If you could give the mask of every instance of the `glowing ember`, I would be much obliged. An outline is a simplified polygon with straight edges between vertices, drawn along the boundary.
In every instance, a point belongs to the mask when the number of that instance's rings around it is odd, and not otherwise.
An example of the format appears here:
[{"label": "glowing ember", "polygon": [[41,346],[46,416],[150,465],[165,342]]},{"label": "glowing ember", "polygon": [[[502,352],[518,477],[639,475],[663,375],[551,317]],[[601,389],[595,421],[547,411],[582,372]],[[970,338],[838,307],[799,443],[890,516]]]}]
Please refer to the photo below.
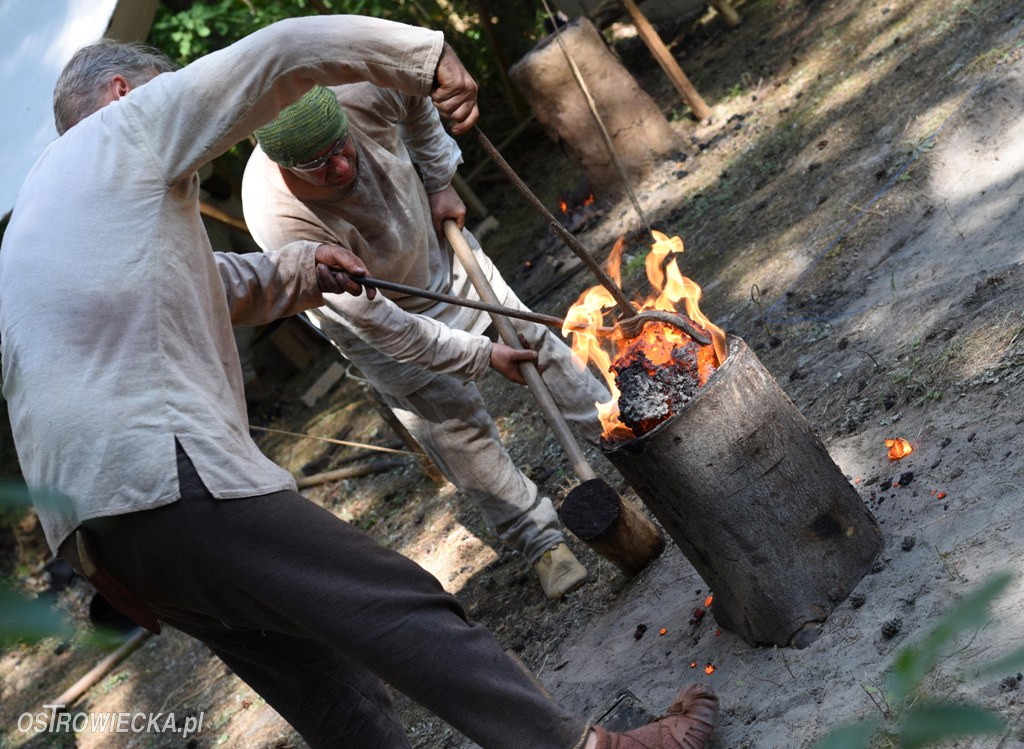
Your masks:
[{"label": "glowing ember", "polygon": [[[569,197],[559,197],[558,201],[561,212],[566,215],[591,205],[595,202],[595,197],[591,191],[581,202],[577,202],[578,196],[569,195]],[[576,204],[570,205],[569,200],[572,199]]]},{"label": "glowing ember", "polygon": [[715,669],[715,667],[710,663],[708,663],[705,667],[705,673],[709,675],[714,673]]},{"label": "glowing ember", "polygon": [[713,595],[710,595],[706,598],[704,606],[704,607],[709,609],[712,604],[713,600]]},{"label": "glowing ember", "polygon": [[[599,285],[586,290],[566,314],[563,335],[572,334],[572,349],[582,364],[593,363],[605,378],[613,397],[606,403],[597,403],[606,441],[632,439],[648,431],[680,410],[726,358],[727,348],[724,332],[703,315],[699,308],[701,288],[679,270],[678,257],[684,251],[682,239],[653,231],[654,242],[645,260],[646,275],[653,292],[648,298],[635,304],[639,311],[651,309],[684,313],[699,327],[710,334],[712,345],[701,345],[675,326],[659,322],[648,322],[639,338],[626,339],[617,328],[612,332],[599,332],[597,328],[606,324],[605,314],[617,306],[608,290]],[[609,276],[621,286],[621,258],[626,245],[624,237],[615,244],[606,265]]]},{"label": "glowing ember", "polygon": [[892,460],[898,460],[910,454],[914,450],[909,442],[903,438],[896,438],[894,439],[884,439],[885,444],[888,449],[888,457]]}]

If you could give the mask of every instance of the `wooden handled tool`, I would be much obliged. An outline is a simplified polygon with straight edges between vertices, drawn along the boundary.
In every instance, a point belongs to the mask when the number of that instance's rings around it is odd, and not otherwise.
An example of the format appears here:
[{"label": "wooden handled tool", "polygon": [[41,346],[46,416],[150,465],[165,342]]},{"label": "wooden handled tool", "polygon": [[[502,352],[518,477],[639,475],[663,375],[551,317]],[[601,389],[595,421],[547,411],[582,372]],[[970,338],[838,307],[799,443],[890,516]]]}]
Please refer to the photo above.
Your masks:
[{"label": "wooden handled tool", "polygon": [[[569,459],[581,483],[569,492],[562,505],[580,508],[572,514],[585,516],[587,532],[581,532],[580,527],[567,522],[560,509],[559,514],[566,526],[599,554],[614,564],[627,575],[635,575],[662,552],[665,540],[657,527],[632,503],[626,501],[592,469],[534,363],[526,362],[519,365],[523,377],[537,401],[546,420]],[[481,298],[493,305],[500,302],[457,225],[451,220],[444,222],[445,235]],[[517,349],[524,348],[510,320],[499,315],[492,318],[499,334],[506,344]],[[602,506],[600,523],[591,522],[596,499]]]},{"label": "wooden handled tool", "polygon": [[[572,463],[574,471],[581,480],[598,478],[588,462],[535,365],[531,361],[518,365],[523,377],[539,405],[546,420]],[[454,221],[446,220],[444,224],[444,232],[458,259],[466,270],[468,278],[484,301],[492,305],[500,306],[500,302],[475,257],[472,250]],[[492,316],[493,321],[499,335],[506,345],[516,349],[524,349],[510,320],[502,316]]]}]

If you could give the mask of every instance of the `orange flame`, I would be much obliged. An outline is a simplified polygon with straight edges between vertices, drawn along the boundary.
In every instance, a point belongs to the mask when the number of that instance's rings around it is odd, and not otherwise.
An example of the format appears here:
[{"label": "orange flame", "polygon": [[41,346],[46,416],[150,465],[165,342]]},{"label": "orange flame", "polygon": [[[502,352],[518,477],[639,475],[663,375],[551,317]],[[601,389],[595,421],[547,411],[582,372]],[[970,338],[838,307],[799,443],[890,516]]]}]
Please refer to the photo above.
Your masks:
[{"label": "orange flame", "polygon": [[909,442],[903,438],[896,438],[892,439],[885,439],[884,442],[888,450],[888,457],[892,460],[898,460],[908,455],[913,452],[913,448]]},{"label": "orange flame", "polygon": [[568,214],[568,206],[567,202],[563,199],[559,197],[559,205],[561,210],[563,214]]},{"label": "orange flame", "polygon": [[[562,330],[564,337],[571,335],[571,346],[581,369],[591,362],[602,374],[613,397],[607,402],[596,404],[606,440],[631,439],[637,435],[619,419],[618,399],[620,395],[611,366],[614,361],[642,349],[645,356],[655,367],[671,362],[673,350],[692,341],[688,335],[673,326],[657,322],[647,323],[641,336],[633,340],[625,339],[618,329],[608,333],[598,331],[608,311],[617,306],[614,299],[604,286],[598,285],[586,290],[568,310]],[[661,232],[651,230],[654,241],[645,260],[646,276],[653,291],[644,301],[634,304],[639,311],[652,309],[676,313],[681,308],[695,323],[709,332],[713,345],[700,347],[698,355],[698,381],[701,386],[727,356],[726,334],[700,311],[701,287],[680,272],[677,256],[683,254],[684,244],[678,236],[670,238]],[[626,243],[624,237],[617,241],[606,262],[606,270],[615,283],[621,287],[621,262]]]}]

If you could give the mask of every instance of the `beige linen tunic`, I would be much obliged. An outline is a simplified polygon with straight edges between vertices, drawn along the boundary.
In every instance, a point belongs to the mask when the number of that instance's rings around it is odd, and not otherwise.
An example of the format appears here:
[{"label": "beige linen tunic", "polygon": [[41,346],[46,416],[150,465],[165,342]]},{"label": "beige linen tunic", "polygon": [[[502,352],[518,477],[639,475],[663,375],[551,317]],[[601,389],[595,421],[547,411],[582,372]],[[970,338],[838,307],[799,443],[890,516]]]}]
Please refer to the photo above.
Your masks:
[{"label": "beige linen tunic", "polygon": [[[323,199],[297,199],[284,184],[279,167],[257,147],[247,164],[242,193],[246,223],[255,240],[265,250],[277,250],[297,238],[340,243],[360,256],[373,276],[428,290],[479,300],[478,296],[446,242],[440,242],[433,230],[427,195],[447,188],[463,158],[455,141],[446,133],[431,100],[363,82],[333,88],[350,121],[350,133],[358,154],[357,182]],[[451,374],[463,380],[473,380],[489,370],[491,342],[480,334],[491,324],[487,313],[384,290],[375,300],[345,295],[325,295],[325,306],[307,313],[314,325],[323,326],[343,351],[382,391],[402,397],[418,390],[439,373]],[[503,301],[511,301],[513,296],[469,232],[463,232]]]},{"label": "beige linen tunic", "polygon": [[[266,122],[316,82],[327,85],[365,80],[427,96],[444,41],[440,33],[373,19],[337,16],[285,20],[177,71],[163,74],[87,118],[49,145],[24,182],[0,252],[0,337],[4,391],[24,478],[37,495],[37,507],[48,542],[53,550],[83,520],[157,507],[178,500],[174,438],[178,437],[210,492],[219,499],[252,496],[295,487],[292,477],[261,454],[249,435],[239,363],[230,325],[256,324],[323,303],[316,286],[312,253],[316,243],[298,243],[279,255],[213,255],[199,215],[197,169]],[[67,496],[67,504],[39,501],[44,488]]]}]

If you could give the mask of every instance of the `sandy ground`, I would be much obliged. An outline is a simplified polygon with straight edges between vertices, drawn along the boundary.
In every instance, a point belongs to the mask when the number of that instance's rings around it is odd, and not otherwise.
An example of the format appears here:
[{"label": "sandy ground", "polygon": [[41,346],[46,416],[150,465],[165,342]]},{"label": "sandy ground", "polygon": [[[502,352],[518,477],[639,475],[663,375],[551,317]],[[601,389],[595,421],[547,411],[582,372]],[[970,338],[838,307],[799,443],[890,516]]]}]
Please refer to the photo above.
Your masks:
[{"label": "sandy ground", "polygon": [[[545,602],[522,559],[502,548],[474,510],[449,486],[432,484],[415,466],[312,490],[311,497],[429,568],[565,706],[611,725],[628,726],[662,711],[682,684],[700,679],[717,689],[723,710],[712,748],[803,749],[840,721],[898,711],[880,701],[886,673],[899,649],[926,633],[958,599],[1001,570],[1019,574],[994,606],[992,619],[955,642],[923,689],[925,698],[969,700],[998,711],[1008,723],[1004,733],[948,745],[975,749],[1024,747],[1024,691],[1015,679],[968,680],[968,670],[1024,645],[1024,493],[1021,489],[1024,407],[1024,15],[1014,2],[782,2],[742,3],[746,24],[738,31],[680,29],[681,61],[715,108],[711,124],[673,119],[687,157],[656,172],[637,191],[655,227],[685,238],[684,271],[705,286],[705,310],[719,325],[744,338],[810,422],[881,525],[886,547],[872,571],[823,624],[821,637],[805,650],[752,647],[707,617],[691,622],[710,591],[674,545],[637,577],[629,580],[575,539],[571,543],[593,572],[591,583],[562,602]],[[153,640],[85,697],[81,710],[167,709],[206,713],[207,729],[190,744],[152,735],[63,737],[64,745],[86,747],[284,747],[305,745],[274,712],[200,647],[172,633]],[[88,669],[95,650],[49,642],[0,656],[0,745],[53,746],[16,734],[14,720]],[[317,375],[311,371],[279,386],[277,402],[253,414],[254,423],[349,439],[386,442],[390,432],[364,405],[360,383],[349,379],[311,410],[296,401]],[[572,259],[539,229],[493,235],[490,245],[525,297],[544,312],[562,312],[589,279],[564,272]],[[490,377],[482,384],[513,457],[555,498],[574,482],[558,447],[523,394]],[[435,718],[395,695],[416,749],[472,746]],[[338,462],[346,453],[281,437],[262,437],[260,446],[293,471],[324,455]],[[582,235],[588,246],[606,251],[616,236],[637,224],[628,205],[612,206]],[[552,190],[574,188],[576,176],[555,157],[531,160],[518,151],[515,166]],[[673,96],[656,69],[626,41],[622,58],[668,112]],[[883,440],[897,435],[910,441],[915,452],[898,462],[888,460]],[[592,448],[594,465],[624,496],[632,492]],[[518,199],[497,189],[483,194],[493,205],[514,206]],[[523,226],[523,214],[497,212],[503,227]]]}]

